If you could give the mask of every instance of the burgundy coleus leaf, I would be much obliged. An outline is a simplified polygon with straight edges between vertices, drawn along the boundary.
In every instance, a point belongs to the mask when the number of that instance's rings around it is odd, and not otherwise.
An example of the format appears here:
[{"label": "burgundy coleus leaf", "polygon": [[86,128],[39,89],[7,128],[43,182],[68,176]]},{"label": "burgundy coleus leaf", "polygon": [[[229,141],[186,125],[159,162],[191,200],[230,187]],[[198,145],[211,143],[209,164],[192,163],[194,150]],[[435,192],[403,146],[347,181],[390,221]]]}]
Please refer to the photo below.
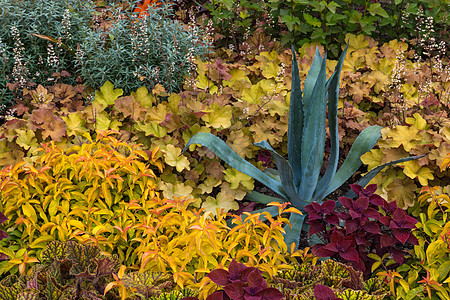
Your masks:
[{"label": "burgundy coleus leaf", "polygon": [[354,192],[360,197],[368,197],[372,195],[377,189],[377,185],[375,184],[371,184],[365,187],[364,189],[362,186],[355,184],[353,184],[350,186],[353,191]]},{"label": "burgundy coleus leaf", "polygon": [[359,256],[357,252],[354,247],[355,246],[355,242],[351,236],[345,238],[341,232],[335,231],[330,238],[330,243],[320,248],[323,252],[323,250],[337,254],[343,258],[350,261],[355,261],[359,260]]},{"label": "burgundy coleus leaf", "polygon": [[324,219],[325,223],[333,225],[339,225],[339,218],[336,212],[332,212],[332,213],[326,215]]},{"label": "burgundy coleus leaf", "polygon": [[392,219],[390,216],[379,216],[381,217],[377,220],[381,223],[386,226],[390,226],[389,225]]},{"label": "burgundy coleus leaf", "polygon": [[363,229],[368,232],[375,234],[380,234],[380,228],[377,222],[371,221],[364,223]]},{"label": "burgundy coleus leaf", "polygon": [[214,269],[216,270],[212,270],[207,276],[209,278],[215,283],[218,285],[223,286],[224,286],[230,283],[229,279],[228,278],[229,272],[223,269]]},{"label": "burgundy coleus leaf", "polygon": [[403,263],[405,259],[404,252],[398,249],[391,249],[390,252],[394,261],[400,264],[402,264]]},{"label": "burgundy coleus leaf", "polygon": [[338,298],[332,289],[324,285],[318,284],[314,289],[314,296],[316,300],[342,300],[342,298]]},{"label": "burgundy coleus leaf", "polygon": [[397,208],[392,215],[392,219],[389,225],[390,229],[412,229],[416,227],[415,225],[418,221],[414,218],[408,215],[407,214],[403,209],[399,208]]},{"label": "burgundy coleus leaf", "polygon": [[323,222],[321,221],[316,220],[314,221],[308,221],[307,223],[310,225],[309,230],[309,235],[311,236],[316,233],[320,232],[325,231],[326,228]]},{"label": "burgundy coleus leaf", "polygon": [[207,300],[231,300],[229,296],[222,290],[218,291],[216,291],[208,296],[206,299]]},{"label": "burgundy coleus leaf", "polygon": [[339,200],[342,205],[348,209],[353,209],[353,200],[351,198],[345,197],[340,197]]},{"label": "burgundy coleus leaf", "polygon": [[361,217],[364,211],[368,209],[369,205],[369,199],[366,197],[361,197],[354,201],[353,200],[352,206],[353,207],[348,210],[353,219]]},{"label": "burgundy coleus leaf", "polygon": [[396,239],[398,240],[403,244],[407,243],[406,242],[409,238],[411,234],[409,231],[405,230],[393,229],[393,233]]},{"label": "burgundy coleus leaf", "polygon": [[[374,194],[369,197],[369,202],[374,205],[380,207],[384,208],[388,206],[388,202],[380,196],[376,194]],[[395,204],[395,201],[394,202]]]},{"label": "burgundy coleus leaf", "polygon": [[345,227],[346,233],[347,235],[351,234],[361,228],[360,225],[360,223],[356,220],[351,219],[347,219],[345,222]]},{"label": "burgundy coleus leaf", "polygon": [[260,291],[267,288],[267,283],[260,273],[256,270],[253,270],[252,272],[248,274],[247,280],[248,286],[243,288],[248,294],[253,295],[254,295]]},{"label": "burgundy coleus leaf", "polygon": [[246,284],[240,281],[236,281],[225,286],[224,289],[225,292],[231,299],[235,300],[240,300],[244,299],[245,291],[244,289],[245,285]]},{"label": "burgundy coleus leaf", "polygon": [[414,245],[418,245],[419,243],[418,244],[418,239],[412,234],[411,233],[407,241],[408,243]]},{"label": "burgundy coleus leaf", "polygon": [[233,282],[237,280],[241,280],[241,272],[247,268],[244,264],[240,263],[233,259],[230,264],[228,271],[228,278],[230,282]]},{"label": "burgundy coleus leaf", "polygon": [[[277,289],[275,288],[267,288],[257,293],[256,296],[259,296],[261,300],[280,300],[284,298],[283,294]],[[250,299],[245,296],[244,296],[246,300],[248,299]]]},{"label": "burgundy coleus leaf", "polygon": [[0,224],[4,223],[7,219],[8,221],[8,219],[1,211],[0,214]]},{"label": "burgundy coleus leaf", "polygon": [[392,237],[392,236],[387,234],[383,234],[380,240],[380,243],[382,248],[387,247],[389,247],[396,244],[398,242],[396,238]]},{"label": "burgundy coleus leaf", "polygon": [[335,207],[335,201],[329,200],[321,204],[314,202],[306,206],[305,205],[305,210],[308,214],[309,219],[310,221],[320,219],[329,214],[332,213]]}]

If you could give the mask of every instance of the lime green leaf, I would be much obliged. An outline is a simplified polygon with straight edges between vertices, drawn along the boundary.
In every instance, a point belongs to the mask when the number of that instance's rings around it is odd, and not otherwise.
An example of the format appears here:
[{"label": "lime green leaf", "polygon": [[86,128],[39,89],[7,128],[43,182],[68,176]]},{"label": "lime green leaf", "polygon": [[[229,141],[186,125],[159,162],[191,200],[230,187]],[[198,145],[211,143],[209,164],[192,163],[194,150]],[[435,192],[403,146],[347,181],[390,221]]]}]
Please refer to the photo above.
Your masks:
[{"label": "lime green leaf", "polygon": [[136,130],[144,132],[146,136],[152,135],[159,138],[166,136],[167,132],[166,128],[161,126],[154,122],[148,123],[137,122],[133,124],[133,126]]},{"label": "lime green leaf", "polygon": [[22,205],[22,210],[25,216],[26,216],[35,224],[37,221],[37,215],[35,210],[31,204],[27,202],[23,204]]},{"label": "lime green leaf", "polygon": [[422,186],[427,186],[428,184],[428,180],[433,180],[434,178],[433,173],[429,168],[425,167],[421,167],[416,160],[412,160],[414,161],[408,161],[404,163],[404,168],[403,173],[409,177],[409,178],[413,179],[417,177]]},{"label": "lime green leaf", "polygon": [[224,209],[224,211],[235,210],[239,209],[239,205],[238,204],[234,199],[234,197],[230,194],[222,191],[214,198],[210,196],[208,196],[206,200],[202,203],[202,208],[213,213],[214,214],[216,214],[218,208],[219,209]]},{"label": "lime green leaf", "polygon": [[131,94],[137,102],[139,102],[142,106],[147,107],[151,107],[156,100],[152,94],[148,92],[147,88],[144,86],[143,86],[136,91],[137,92],[132,92]]},{"label": "lime green leaf", "polygon": [[418,113],[416,113],[412,116],[414,117],[407,117],[406,119],[406,123],[414,126],[418,129],[420,130],[424,130],[428,129],[427,123],[425,119]]},{"label": "lime green leaf", "polygon": [[197,89],[198,88],[203,90],[208,89],[209,89],[210,93],[212,94],[216,93],[218,89],[211,80],[207,78],[205,74],[201,74],[197,77],[196,82]]},{"label": "lime green leaf", "polygon": [[74,112],[72,113],[68,113],[70,114],[66,117],[63,116],[62,118],[66,124],[67,128],[67,133],[69,136],[76,135],[83,135],[81,134],[88,131],[86,127],[86,120],[82,117],[80,112]]},{"label": "lime green leaf", "polygon": [[257,104],[261,103],[261,100],[266,94],[260,84],[256,84],[251,86],[251,88],[247,88],[242,91],[241,98],[250,104]]},{"label": "lime green leaf", "polygon": [[165,152],[164,158],[166,163],[171,166],[176,167],[177,172],[180,172],[185,169],[190,170],[189,161],[185,156],[181,156],[181,149],[169,144],[166,147],[163,151],[164,154]]},{"label": "lime green leaf", "polygon": [[96,120],[96,129],[99,130],[106,130],[110,129],[119,131],[119,127],[122,123],[119,121],[110,119],[108,113],[107,113],[104,111],[101,112],[101,113],[97,115]]},{"label": "lime green leaf", "polygon": [[262,74],[265,78],[269,79],[270,78],[276,78],[278,74],[279,65],[274,62],[266,62],[262,67]]},{"label": "lime green leaf", "polygon": [[201,117],[202,120],[206,122],[206,125],[215,128],[227,128],[231,126],[232,110],[230,106],[220,106],[219,103],[215,102],[209,108],[205,109],[206,114]]},{"label": "lime green leaf", "polygon": [[35,136],[35,134],[33,130],[28,130],[16,129],[16,133],[18,134],[16,141],[17,144],[22,147],[26,150],[30,149],[30,147],[34,148],[38,146],[37,140]]},{"label": "lime green leaf", "polygon": [[253,190],[254,188],[254,183],[253,185],[254,180],[249,176],[233,168],[229,168],[224,171],[225,176],[224,177],[225,180],[230,183],[230,188],[232,189],[236,189],[240,186],[238,185],[241,184],[246,188],[249,190]]},{"label": "lime green leaf", "polygon": [[97,110],[97,113],[103,111],[107,106],[112,105],[113,105],[115,100],[119,98],[123,93],[123,89],[114,89],[114,85],[109,81],[108,81],[101,87],[100,91],[96,91],[95,96],[95,98],[92,104]]}]

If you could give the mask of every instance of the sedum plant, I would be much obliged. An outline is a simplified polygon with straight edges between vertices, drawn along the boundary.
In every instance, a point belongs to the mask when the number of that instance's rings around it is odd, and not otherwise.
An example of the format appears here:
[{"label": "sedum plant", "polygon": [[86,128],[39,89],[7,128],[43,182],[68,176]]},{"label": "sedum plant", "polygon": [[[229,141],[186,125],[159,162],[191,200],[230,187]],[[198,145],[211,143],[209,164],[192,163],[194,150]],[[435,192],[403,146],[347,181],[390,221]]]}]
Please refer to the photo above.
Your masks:
[{"label": "sedum plant", "polygon": [[[288,202],[305,213],[304,207],[312,202],[320,202],[328,195],[337,189],[349,179],[359,168],[362,164],[360,156],[372,149],[381,135],[381,127],[376,125],[368,127],[362,131],[353,144],[345,161],[338,170],[339,148],[339,139],[337,113],[339,94],[339,79],[348,45],[342,53],[332,76],[327,81],[326,72],[326,54],[323,58],[318,49],[305,82],[303,94],[300,85],[299,71],[294,48],[292,47],[293,58],[292,79],[288,132],[288,160],[279,154],[265,141],[253,144],[271,153],[277,166],[277,170],[270,169],[263,172],[241,157],[219,138],[209,133],[199,132],[189,140],[182,153],[186,151],[191,144],[199,144],[208,148],[232,167],[264,184],[284,199],[280,199],[267,196],[254,192],[248,194],[248,198],[253,201],[263,203],[276,202]],[[292,228],[286,228],[285,239],[288,246],[294,243],[298,245],[305,215],[293,214],[289,218]],[[325,173],[321,177],[320,173],[323,161],[326,138],[326,113],[328,109],[328,124],[330,131],[331,152]],[[416,158],[412,157],[389,162],[371,170],[358,184],[364,186],[379,172],[388,165]],[[266,208],[272,215],[278,212],[272,208]]]}]

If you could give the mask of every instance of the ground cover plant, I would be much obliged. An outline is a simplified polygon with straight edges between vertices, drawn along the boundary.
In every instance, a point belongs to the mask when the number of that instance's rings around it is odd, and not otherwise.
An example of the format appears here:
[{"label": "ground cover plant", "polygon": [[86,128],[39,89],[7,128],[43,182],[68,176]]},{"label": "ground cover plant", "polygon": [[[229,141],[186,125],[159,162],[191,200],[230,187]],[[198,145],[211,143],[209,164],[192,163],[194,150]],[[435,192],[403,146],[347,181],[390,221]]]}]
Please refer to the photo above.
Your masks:
[{"label": "ground cover plant", "polygon": [[[0,164],[5,167],[1,172],[0,192],[1,228],[1,288],[30,282],[32,274],[46,274],[43,257],[47,245],[70,240],[88,249],[99,248],[102,255],[121,261],[98,282],[94,268],[64,285],[55,285],[60,292],[77,291],[98,299],[200,299],[226,297],[233,286],[235,297],[261,297],[279,292],[290,299],[351,299],[356,296],[371,299],[447,299],[450,291],[448,279],[447,207],[449,188],[449,86],[448,59],[446,55],[444,5],[437,2],[395,2],[342,3],[262,1],[259,6],[250,1],[196,3],[173,0],[173,13],[167,13],[168,2],[85,1],[92,9],[80,34],[96,32],[97,36],[89,39],[90,58],[80,55],[87,44],[69,44],[76,53],[68,52],[61,29],[75,30],[77,10],[63,5],[49,16],[49,31],[23,35],[19,26],[20,42],[32,41],[45,61],[41,71],[52,79],[25,78],[26,84],[18,88],[8,77],[0,83],[10,104],[3,109],[0,133]],[[278,199],[269,205],[275,216],[256,210],[265,207],[252,201],[255,197],[273,200],[275,193],[216,157],[209,149],[192,144],[182,156],[182,148],[198,133],[217,136],[253,166],[276,179],[276,163],[287,159],[293,144],[288,139],[292,132],[291,99],[296,92],[296,82],[304,82],[318,52],[337,58],[348,42],[347,55],[340,61],[330,59],[319,73],[336,79],[335,68],[342,68],[340,84],[331,80],[340,94],[328,109],[336,112],[336,120],[324,120],[322,161],[343,164],[360,132],[383,126],[373,149],[353,159],[361,164],[348,182],[356,182],[376,167],[409,156],[421,157],[385,168],[371,181],[370,190],[356,189],[359,200],[338,200],[349,188],[347,183],[325,198],[323,204],[314,203],[301,215]],[[128,58],[107,77],[107,58],[127,58],[135,51],[139,52],[136,67],[148,60],[161,64],[159,80],[130,72]],[[158,61],[141,51],[133,37],[133,27],[142,34],[166,32],[165,46]],[[328,261],[333,270],[348,279],[326,274],[315,256],[307,254],[306,246],[313,247],[313,253],[355,259],[354,268],[364,269],[364,278],[349,266]],[[0,51],[3,74],[17,61],[35,68],[28,55],[13,57],[14,40],[8,34],[2,42],[10,52]],[[289,228],[289,214],[311,220],[300,236],[297,224],[297,245],[289,246],[283,236]],[[235,284],[210,278],[208,274],[231,272],[235,269],[255,271]],[[76,66],[53,68],[46,64],[50,44],[64,62],[74,57]],[[76,80],[81,63],[100,66]],[[0,14],[21,15],[17,8],[6,5],[1,7]],[[193,56],[191,49],[204,49],[208,45],[207,59]],[[377,249],[365,247],[365,240],[384,240]],[[325,163],[315,174],[326,175],[334,165]],[[339,244],[332,234],[345,235],[347,244]],[[179,72],[164,66],[172,57]],[[90,75],[98,83],[77,84]],[[272,145],[270,151],[256,147],[253,143]],[[340,248],[354,244],[357,254]],[[50,6],[30,12],[45,14]],[[30,298],[38,291],[21,290]],[[300,87],[307,94],[310,79]],[[306,274],[320,274],[313,283]],[[294,258],[309,261],[299,267]],[[39,279],[39,289],[51,286]],[[401,41],[387,37],[391,35],[408,38]],[[288,272],[293,278],[276,280]],[[284,41],[276,36],[286,29]],[[318,231],[310,238],[306,232],[311,230]],[[7,33],[10,23],[1,28]],[[357,35],[362,32],[376,38]],[[295,57],[298,69],[293,73]]]}]

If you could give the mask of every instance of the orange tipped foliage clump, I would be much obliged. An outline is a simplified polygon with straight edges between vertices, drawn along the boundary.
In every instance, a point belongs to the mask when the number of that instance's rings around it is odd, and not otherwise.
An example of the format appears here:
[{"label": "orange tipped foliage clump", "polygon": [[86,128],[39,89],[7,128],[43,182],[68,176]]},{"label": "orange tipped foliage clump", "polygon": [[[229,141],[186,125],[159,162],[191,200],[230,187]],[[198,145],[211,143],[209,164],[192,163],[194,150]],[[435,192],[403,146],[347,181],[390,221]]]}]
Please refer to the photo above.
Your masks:
[{"label": "orange tipped foliage clump", "polygon": [[87,142],[64,150],[53,143],[45,144],[36,150],[41,153],[32,164],[24,162],[4,168],[0,173],[0,199],[6,216],[5,229],[10,236],[0,243],[0,251],[10,258],[0,263],[0,274],[20,272],[24,274],[31,272],[29,267],[41,258],[42,252],[50,241],[62,241],[75,240],[83,244],[98,246],[105,255],[117,254],[122,263],[132,269],[143,271],[157,271],[171,273],[175,282],[181,287],[203,288],[205,294],[216,286],[203,277],[218,266],[224,266],[233,259],[251,266],[259,267],[267,276],[272,277],[280,270],[288,268],[289,260],[298,253],[290,255],[282,235],[284,224],[289,222],[282,214],[299,211],[277,203],[281,216],[273,219],[268,213],[246,214],[246,218],[234,216],[231,222],[233,228],[228,227],[225,212],[217,211],[216,216],[201,209],[192,209],[190,205],[196,200],[177,197],[170,200],[160,197],[156,189],[156,176],[153,169],[163,172],[164,167],[158,156],[158,147],[148,154],[136,145],[120,141],[115,138],[116,131],[103,132],[99,131],[95,140],[86,135]]}]

